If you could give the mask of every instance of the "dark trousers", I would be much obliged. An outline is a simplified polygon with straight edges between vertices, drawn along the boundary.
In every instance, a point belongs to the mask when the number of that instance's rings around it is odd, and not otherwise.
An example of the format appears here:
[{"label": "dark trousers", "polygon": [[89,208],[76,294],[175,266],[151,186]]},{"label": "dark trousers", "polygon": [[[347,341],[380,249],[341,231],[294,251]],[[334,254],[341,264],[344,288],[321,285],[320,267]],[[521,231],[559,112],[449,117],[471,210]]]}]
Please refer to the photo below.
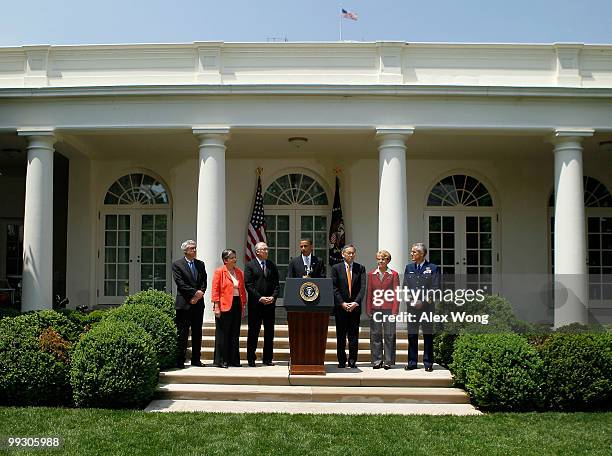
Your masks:
[{"label": "dark trousers", "polygon": [[262,322],[264,327],[264,335],[263,362],[271,362],[273,358],[274,323],[275,319],[275,303],[266,305],[259,303],[249,303],[248,310],[248,326],[247,349],[247,361],[256,361],[256,350]]},{"label": "dark trousers", "polygon": [[215,338],[215,346],[214,365],[221,365],[224,361],[229,365],[240,365],[239,340],[242,308],[239,296],[234,296],[230,311],[222,312],[219,318],[215,318],[216,327]]},{"label": "dark trousers", "polygon": [[434,314],[435,305],[429,304],[419,311],[412,307],[408,307],[408,312],[415,315],[415,322],[408,322],[408,364],[416,366],[418,363],[418,343],[419,325],[422,331],[424,343],[424,349],[423,362],[425,367],[431,367],[434,361],[433,352],[434,323],[430,322],[419,322],[425,312],[429,316]]},{"label": "dark trousers", "polygon": [[191,328],[192,346],[192,351],[191,360],[200,362],[202,338],[202,329],[204,309],[203,300],[187,309],[176,309],[176,315],[175,319],[178,337],[177,344],[177,365],[185,362],[189,332]]},{"label": "dark trousers", "polygon": [[339,306],[336,310],[336,322],[337,344],[337,356],[339,364],[345,364],[347,360],[346,353],[346,341],[348,336],[349,354],[348,360],[357,362],[358,352],[358,341],[359,333],[360,315],[357,311],[349,312],[346,311]]}]

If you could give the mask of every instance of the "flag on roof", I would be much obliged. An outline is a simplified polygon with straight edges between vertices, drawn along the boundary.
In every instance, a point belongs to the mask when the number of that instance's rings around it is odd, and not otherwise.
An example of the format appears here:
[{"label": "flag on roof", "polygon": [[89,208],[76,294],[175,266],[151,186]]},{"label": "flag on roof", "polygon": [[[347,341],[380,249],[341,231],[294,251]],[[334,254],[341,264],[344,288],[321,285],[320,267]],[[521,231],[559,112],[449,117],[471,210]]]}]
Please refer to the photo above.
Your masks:
[{"label": "flag on roof", "polygon": [[356,13],[342,9],[342,16],[343,18],[352,20],[356,21],[358,20],[358,16]]}]

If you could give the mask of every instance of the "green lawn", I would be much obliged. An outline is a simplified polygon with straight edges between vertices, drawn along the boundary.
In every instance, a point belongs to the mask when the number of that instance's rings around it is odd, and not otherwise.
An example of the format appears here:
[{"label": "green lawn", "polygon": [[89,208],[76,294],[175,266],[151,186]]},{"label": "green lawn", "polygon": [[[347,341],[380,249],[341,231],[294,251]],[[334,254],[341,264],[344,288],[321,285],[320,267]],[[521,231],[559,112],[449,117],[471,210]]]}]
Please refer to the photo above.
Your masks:
[{"label": "green lawn", "polygon": [[498,414],[464,417],[432,416],[371,416],[179,413],[157,414],[134,411],[34,408],[0,408],[0,435],[4,439],[9,436],[60,436],[65,440],[62,451],[7,452],[8,454],[135,455],[182,455],[222,454],[226,456],[237,454],[262,455],[267,454],[300,455],[315,454],[360,455],[404,454],[409,456],[421,454],[446,455],[471,454],[494,455],[556,455],[583,454],[608,456],[612,454],[612,413],[582,413],[568,414],[556,413]]}]

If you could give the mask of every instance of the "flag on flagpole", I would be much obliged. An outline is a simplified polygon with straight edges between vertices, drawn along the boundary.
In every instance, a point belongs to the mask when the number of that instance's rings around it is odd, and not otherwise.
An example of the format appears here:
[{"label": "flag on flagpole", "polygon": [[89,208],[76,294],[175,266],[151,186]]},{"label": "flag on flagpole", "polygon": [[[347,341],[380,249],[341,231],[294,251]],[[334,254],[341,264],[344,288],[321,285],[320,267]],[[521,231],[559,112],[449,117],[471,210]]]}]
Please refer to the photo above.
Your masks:
[{"label": "flag on flagpole", "polygon": [[343,18],[352,20],[356,21],[358,20],[358,16],[356,13],[342,9],[342,16]]},{"label": "flag on flagpole", "polygon": [[345,231],[340,200],[339,187],[339,179],[336,175],[334,202],[333,204],[332,215],[329,234],[329,265],[332,266],[344,260],[341,254],[342,249],[345,245]]},{"label": "flag on flagpole", "polygon": [[247,231],[247,239],[245,251],[245,263],[255,258],[255,245],[259,242],[266,242],[265,227],[266,229],[262,193],[261,180],[258,175],[257,187],[254,204],[251,217]]}]

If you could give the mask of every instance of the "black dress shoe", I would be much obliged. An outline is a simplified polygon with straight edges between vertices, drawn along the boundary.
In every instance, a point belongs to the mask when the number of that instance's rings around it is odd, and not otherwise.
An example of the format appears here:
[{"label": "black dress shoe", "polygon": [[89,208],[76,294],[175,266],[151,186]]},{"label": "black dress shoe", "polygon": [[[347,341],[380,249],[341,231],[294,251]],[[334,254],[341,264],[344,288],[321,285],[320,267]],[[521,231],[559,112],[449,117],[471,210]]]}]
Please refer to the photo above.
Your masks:
[{"label": "black dress shoe", "polygon": [[256,366],[255,361],[248,361],[248,366],[250,367],[254,367]]},{"label": "black dress shoe", "polygon": [[391,369],[391,366],[387,364],[386,364],[383,366],[384,370],[387,370]]},{"label": "black dress shoe", "polygon": [[204,363],[203,365],[200,361],[192,361],[191,364],[191,366],[198,367],[204,367]]},{"label": "black dress shoe", "polygon": [[346,363],[339,363],[337,367],[340,368],[344,368],[346,367]]},{"label": "black dress shoe", "polygon": [[264,361],[263,364],[267,366],[273,366],[275,365],[273,361]]},{"label": "black dress shoe", "polygon": [[222,368],[228,368],[228,363],[226,362],[222,362],[219,367]]},{"label": "black dress shoe", "polygon": [[355,361],[349,360],[348,365],[349,368],[355,368],[357,367]]},{"label": "black dress shoe", "polygon": [[427,366],[429,367],[425,367],[425,371],[427,372],[431,372],[433,371],[433,367],[431,366]]},{"label": "black dress shoe", "polygon": [[375,364],[373,367],[373,369],[379,369],[383,367],[383,363],[381,362],[382,363]]},{"label": "black dress shoe", "polygon": [[404,369],[407,370],[414,370],[418,368],[417,365],[406,365]]}]

